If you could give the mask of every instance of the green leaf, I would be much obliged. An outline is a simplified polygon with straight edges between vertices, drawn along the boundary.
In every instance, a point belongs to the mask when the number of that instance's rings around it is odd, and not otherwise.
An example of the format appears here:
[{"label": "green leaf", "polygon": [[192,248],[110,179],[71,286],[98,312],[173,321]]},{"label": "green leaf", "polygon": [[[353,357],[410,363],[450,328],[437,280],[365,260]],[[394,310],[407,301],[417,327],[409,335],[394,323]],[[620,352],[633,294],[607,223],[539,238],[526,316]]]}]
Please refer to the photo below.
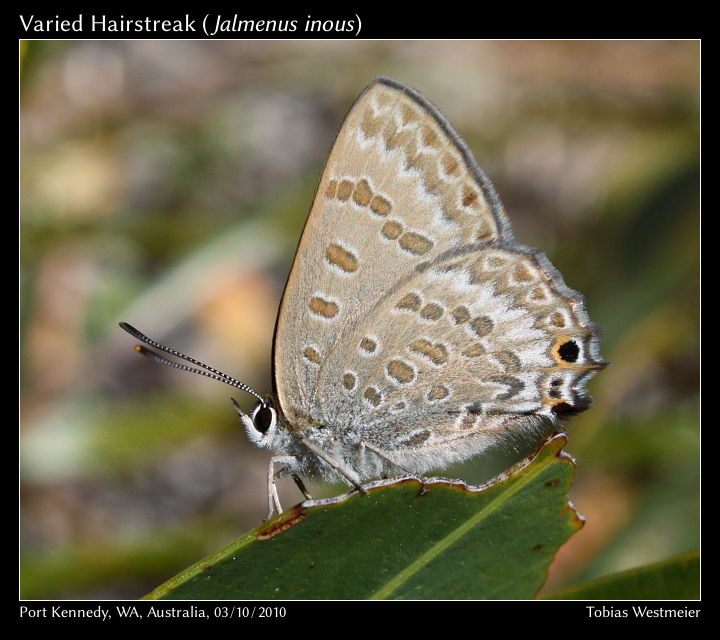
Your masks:
[{"label": "green leaf", "polygon": [[664,561],[602,577],[567,589],[548,594],[544,599],[591,600],[623,599],[632,600],[648,600],[699,599],[699,552],[690,552]]},{"label": "green leaf", "polygon": [[367,496],[352,493],[335,498],[305,502],[269,521],[176,576],[149,594],[148,599],[511,599],[532,598],[541,587],[557,550],[583,523],[566,498],[574,473],[574,460],[561,451],[567,440],[565,434],[552,435],[529,457],[482,487],[471,487],[459,480],[429,479],[426,484],[409,477],[370,483]]}]

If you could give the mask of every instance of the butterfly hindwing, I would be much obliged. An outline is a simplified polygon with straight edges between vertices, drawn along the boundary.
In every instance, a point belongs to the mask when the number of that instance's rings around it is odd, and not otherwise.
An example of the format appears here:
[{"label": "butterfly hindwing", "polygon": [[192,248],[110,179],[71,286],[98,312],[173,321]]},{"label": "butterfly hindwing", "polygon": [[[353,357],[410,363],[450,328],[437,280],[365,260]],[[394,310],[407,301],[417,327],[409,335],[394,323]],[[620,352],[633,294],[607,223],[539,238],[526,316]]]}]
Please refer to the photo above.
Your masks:
[{"label": "butterfly hindwing", "polygon": [[326,365],[321,369],[313,402],[321,422],[355,430],[363,439],[389,451],[435,447],[475,435],[493,435],[510,417],[517,426],[530,424],[529,416],[553,418],[557,407],[584,408],[584,384],[598,365],[591,342],[594,328],[549,277],[545,267],[534,253],[477,243],[456,249],[436,261],[419,264],[412,273],[395,282],[381,298],[368,304],[367,313],[346,329],[329,351]]}]

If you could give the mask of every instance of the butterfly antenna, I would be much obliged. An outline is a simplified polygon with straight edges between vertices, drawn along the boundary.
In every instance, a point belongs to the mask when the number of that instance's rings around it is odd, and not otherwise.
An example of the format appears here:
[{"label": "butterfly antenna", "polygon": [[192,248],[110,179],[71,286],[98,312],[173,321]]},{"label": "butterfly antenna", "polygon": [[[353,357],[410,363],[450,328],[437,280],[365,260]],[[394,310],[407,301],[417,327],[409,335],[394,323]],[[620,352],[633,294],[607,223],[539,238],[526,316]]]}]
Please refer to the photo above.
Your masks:
[{"label": "butterfly antenna", "polygon": [[150,338],[131,325],[125,322],[120,322],[119,326],[138,340],[158,350],[187,361],[205,370],[200,369],[172,361],[157,353],[141,345],[136,345],[134,350],[153,361],[171,367],[205,376],[250,393],[265,405],[265,400],[256,392],[246,384],[181,352],[165,346]]}]

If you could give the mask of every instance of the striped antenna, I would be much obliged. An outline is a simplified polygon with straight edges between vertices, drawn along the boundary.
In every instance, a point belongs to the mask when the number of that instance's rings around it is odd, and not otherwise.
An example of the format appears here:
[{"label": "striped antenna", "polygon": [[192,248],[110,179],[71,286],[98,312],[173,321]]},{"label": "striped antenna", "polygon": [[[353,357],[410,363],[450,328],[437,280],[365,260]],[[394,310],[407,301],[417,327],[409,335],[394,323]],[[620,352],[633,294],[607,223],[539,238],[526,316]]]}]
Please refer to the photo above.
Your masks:
[{"label": "striped antenna", "polygon": [[246,384],[181,352],[165,346],[150,338],[131,325],[125,322],[120,322],[119,326],[138,340],[158,350],[187,361],[201,368],[200,369],[172,361],[141,345],[136,345],[135,350],[153,361],[167,366],[205,376],[224,383],[252,394],[265,406],[265,401],[259,394]]}]

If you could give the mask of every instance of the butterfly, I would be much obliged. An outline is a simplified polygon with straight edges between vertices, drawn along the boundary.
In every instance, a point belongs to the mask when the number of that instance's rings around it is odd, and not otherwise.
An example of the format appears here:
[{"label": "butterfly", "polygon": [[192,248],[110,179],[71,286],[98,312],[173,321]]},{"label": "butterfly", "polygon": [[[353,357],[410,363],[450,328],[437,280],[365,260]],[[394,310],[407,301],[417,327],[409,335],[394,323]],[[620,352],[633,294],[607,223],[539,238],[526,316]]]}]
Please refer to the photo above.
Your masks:
[{"label": "butterfly", "polygon": [[291,475],[308,498],[302,477],[318,475],[330,482],[342,481],[363,491],[363,481],[406,473],[417,475],[468,459],[515,434],[540,432],[544,426],[589,408],[586,385],[591,376],[606,365],[599,353],[599,329],[588,317],[582,295],[569,288],[542,251],[516,241],[497,193],[458,134],[426,97],[397,81],[379,76],[363,91],[347,114],[322,173],[280,305],[273,342],[273,394],[266,399],[232,377],[150,339],[126,323],[120,325],[146,344],[200,366],[200,370],[172,362],[144,347],[135,348],[155,360],[212,377],[254,394],[259,401],[249,414],[232,400],[251,442],[273,452],[268,471],[268,517],[282,510],[275,485],[275,464],[284,464],[281,474]]}]

